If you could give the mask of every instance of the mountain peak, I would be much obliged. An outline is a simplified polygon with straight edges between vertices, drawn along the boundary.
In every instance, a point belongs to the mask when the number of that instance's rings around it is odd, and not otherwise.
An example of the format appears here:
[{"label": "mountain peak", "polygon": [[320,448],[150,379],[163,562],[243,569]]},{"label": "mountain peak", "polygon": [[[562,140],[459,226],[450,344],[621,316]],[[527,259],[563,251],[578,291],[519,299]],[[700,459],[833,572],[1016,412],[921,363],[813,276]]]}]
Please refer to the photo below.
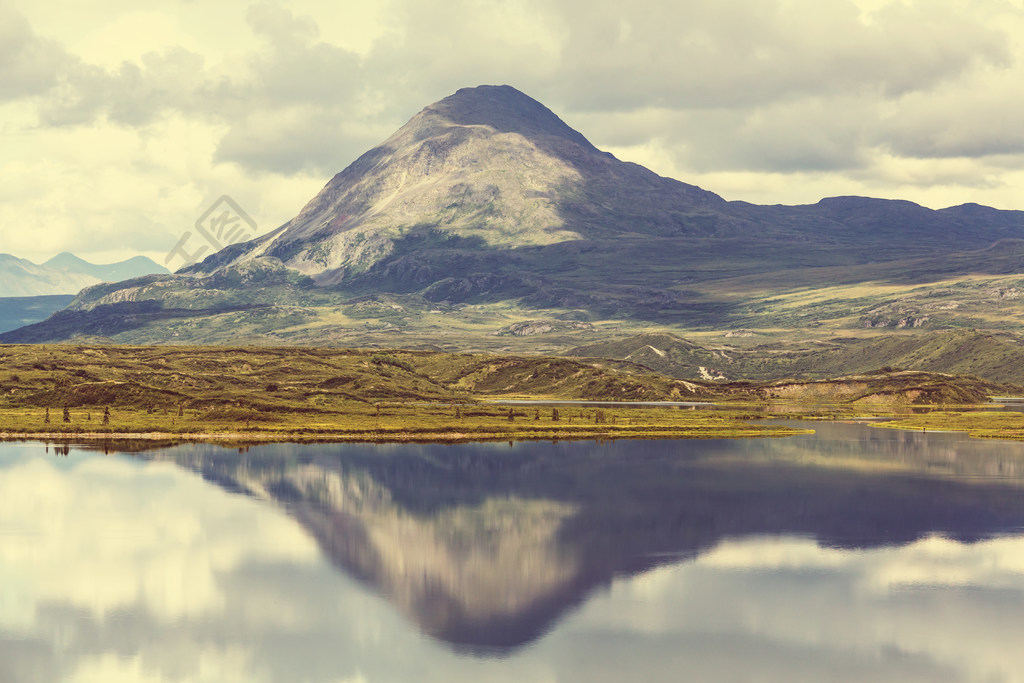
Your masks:
[{"label": "mountain peak", "polygon": [[[371,149],[338,174],[287,224],[249,244],[234,245],[185,271],[208,274],[256,258],[271,258],[326,287],[396,277],[419,283],[450,273],[460,254],[531,247],[632,234],[667,237],[714,234],[720,229],[735,229],[736,220],[718,213],[726,204],[719,196],[657,175],[639,165],[626,163],[600,150],[541,103],[509,85],[485,85],[462,89],[424,108],[383,143]],[[426,250],[437,263],[424,263]]]},{"label": "mountain peak", "polygon": [[67,251],[63,251],[45,262],[43,265],[51,268],[68,269],[80,269],[83,267],[90,267],[94,265]]},{"label": "mountain peak", "polygon": [[590,149],[596,149],[583,135],[569,126],[553,112],[538,101],[509,85],[481,85],[474,87],[462,88],[455,93],[425,108],[413,121],[439,118],[449,123],[462,126],[488,126],[499,132],[518,133],[526,137],[555,136],[569,139]]}]

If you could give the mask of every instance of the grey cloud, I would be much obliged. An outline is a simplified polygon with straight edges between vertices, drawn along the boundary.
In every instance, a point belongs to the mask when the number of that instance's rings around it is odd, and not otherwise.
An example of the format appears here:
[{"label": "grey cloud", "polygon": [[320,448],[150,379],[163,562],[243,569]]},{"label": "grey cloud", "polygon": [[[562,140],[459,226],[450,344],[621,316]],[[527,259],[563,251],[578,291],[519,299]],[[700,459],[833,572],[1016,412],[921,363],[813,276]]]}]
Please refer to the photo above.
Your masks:
[{"label": "grey cloud", "polygon": [[144,55],[140,64],[124,63],[113,71],[79,63],[64,70],[59,85],[39,106],[40,123],[49,126],[72,126],[103,118],[127,126],[144,126],[170,112],[230,124],[218,149],[217,160],[235,162],[253,171],[268,171],[287,174],[303,170],[338,170],[368,143],[362,135],[348,136],[346,122],[358,121],[365,88],[357,55],[317,39],[316,23],[267,4],[250,8],[246,18],[254,32],[264,40],[265,49],[250,54],[241,73],[219,74],[207,68],[201,56],[182,48]]},{"label": "grey cloud", "polygon": [[202,89],[204,61],[200,55],[177,47],[164,53],[148,53],[142,57],[142,64],[124,63],[116,70],[110,71],[91,65],[77,64],[62,73],[60,87],[39,106],[40,121],[45,125],[64,126],[87,123],[103,116],[122,125],[139,126],[147,124],[169,111],[199,112],[208,107],[209,103]]},{"label": "grey cloud", "polygon": [[253,104],[272,107],[303,105],[336,106],[351,105],[363,86],[360,61],[357,55],[345,49],[317,40],[319,31],[315,23],[309,17],[298,17],[283,9],[265,5],[250,9],[247,19],[254,31],[269,43],[270,51],[255,57],[250,63],[251,81],[239,86]]},{"label": "grey cloud", "polygon": [[826,99],[814,98],[807,100],[747,111],[719,112],[696,112],[691,118],[691,125],[681,136],[680,144],[685,146],[684,163],[701,170],[757,170],[777,172],[804,170],[836,170],[862,167],[866,162],[866,124],[874,115],[872,104],[850,98]]},{"label": "grey cloud", "polygon": [[[1000,69],[1011,63],[1008,36],[990,29],[957,7],[893,7],[865,24],[853,3],[766,3],[760,0],[666,3],[647,0],[624,7],[619,3],[566,0],[556,3],[531,2],[522,6],[561,40],[554,58],[524,44],[503,44],[482,6],[465,2],[429,10],[414,2],[396,2],[397,14],[409,29],[371,53],[363,67],[380,89],[403,93],[402,105],[424,104],[467,84],[508,82],[544,102],[599,145],[659,145],[687,167],[702,170],[816,171],[863,169],[880,148],[898,149],[899,139],[890,144],[883,110],[904,97],[918,95],[927,101],[938,87],[964,78],[981,67]],[[1000,137],[987,146],[998,149],[1005,139]],[[457,51],[452,49],[453,35],[460,38]],[[1003,114],[1020,110],[1002,107]]]},{"label": "grey cloud", "polygon": [[[553,5],[568,33],[561,67],[570,106],[582,109],[634,108],[643,106],[696,107],[732,107],[768,103],[797,97],[862,90],[888,96],[928,87],[954,77],[980,63],[1005,64],[1009,59],[1008,39],[965,17],[929,8],[894,10],[873,25],[862,24],[852,3],[766,3],[755,0],[667,3],[645,0],[626,18],[614,2],[589,3],[586,10],[575,1]],[[614,87],[596,87],[600,82]]]},{"label": "grey cloud", "polygon": [[861,168],[867,164],[872,137],[864,122],[877,118],[873,103],[855,98],[830,99],[810,98],[804,100],[751,109],[699,109],[688,111],[658,110],[616,113],[611,115],[588,114],[577,117],[586,125],[585,131],[591,138],[613,146],[653,145],[667,153],[678,166],[704,172],[713,171],[756,170],[778,172],[805,170],[845,170]]},{"label": "grey cloud", "polygon": [[[987,27],[958,4],[892,6],[865,24],[853,2],[723,0],[719,2],[640,0],[628,6],[609,0],[526,0],[514,5],[453,0],[440,6],[413,0],[394,0],[389,7],[390,30],[364,58],[321,37],[316,19],[270,4],[253,5],[242,18],[260,41],[260,47],[244,57],[238,70],[222,73],[185,49],[170,50],[112,70],[75,62],[36,38],[24,20],[13,29],[22,53],[47,49],[52,62],[35,88],[46,93],[39,108],[42,125],[77,125],[102,117],[127,126],[143,126],[171,111],[229,126],[214,157],[258,173],[336,172],[427,104],[465,86],[507,82],[541,100],[600,146],[661,145],[684,166],[699,170],[833,170],[862,168],[879,148],[914,157],[978,156],[1024,149],[1024,136],[1015,122],[1020,106],[994,100],[989,110],[952,102],[943,116],[939,91],[984,69],[1001,70],[1011,63],[1009,36]],[[29,77],[5,78],[0,66],[0,98],[7,81],[26,84]],[[514,30],[517,18],[536,28],[536,32]],[[881,114],[896,105],[900,116]]]},{"label": "grey cloud", "polygon": [[56,86],[60,72],[74,61],[57,43],[43,39],[36,35],[25,17],[0,4],[0,102],[41,94]]},{"label": "grey cloud", "polygon": [[348,131],[343,120],[330,110],[324,111],[297,109],[269,116],[251,116],[235,125],[220,141],[214,159],[219,162],[233,162],[251,171],[289,174],[301,172],[318,172],[328,176],[340,170],[360,154],[381,141],[364,133]]},{"label": "grey cloud", "polygon": [[58,669],[52,660],[52,645],[42,638],[28,637],[0,630],[0,681],[41,681],[58,679]]},{"label": "grey cloud", "polygon": [[931,96],[920,95],[903,99],[896,112],[887,118],[884,125],[885,140],[894,153],[917,158],[978,157],[1024,153],[1024,129],[1020,124],[1021,114],[1024,110],[1024,85],[1015,84],[1010,88],[993,89],[983,92],[968,92],[958,89]]}]

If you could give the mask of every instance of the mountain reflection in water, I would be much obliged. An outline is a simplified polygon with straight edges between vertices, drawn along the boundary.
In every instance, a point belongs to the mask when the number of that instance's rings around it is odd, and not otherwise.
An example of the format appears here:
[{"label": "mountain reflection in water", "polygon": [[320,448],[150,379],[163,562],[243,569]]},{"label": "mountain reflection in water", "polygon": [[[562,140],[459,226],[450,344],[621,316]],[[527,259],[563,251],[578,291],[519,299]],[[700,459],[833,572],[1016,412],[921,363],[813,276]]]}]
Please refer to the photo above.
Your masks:
[{"label": "mountain reflection in water", "polygon": [[[782,439],[484,444],[268,445],[238,450],[187,444],[115,458],[89,457],[75,446],[60,467],[79,467],[131,481],[123,466],[167,479],[173,463],[176,483],[191,470],[230,493],[229,499],[265,512],[232,512],[250,549],[203,574],[186,558],[163,572],[182,571],[185,595],[206,591],[208,600],[234,606],[233,624],[274,609],[276,618],[302,625],[306,609],[340,610],[324,579],[312,581],[303,569],[279,578],[298,593],[268,598],[216,597],[218,577],[237,574],[228,593],[284,572],[289,562],[307,563],[312,548],[389,603],[420,631],[465,657],[449,660],[480,674],[469,662],[493,661],[512,681],[569,666],[567,680],[614,680],[612,654],[630,646],[653,668],[647,680],[670,679],[684,665],[708,678],[773,679],[826,676],[840,654],[852,681],[898,675],[925,680],[962,679],[975,650],[988,652],[984,672],[997,678],[1023,660],[1007,639],[1024,598],[1024,472],[1024,444],[875,429],[859,424],[815,424],[818,434]],[[35,618],[77,619],[75,610],[93,610],[108,627],[111,615],[132,621],[126,587],[112,588],[106,599],[94,586],[75,589],[74,611],[52,595],[38,604]],[[111,516],[139,514],[139,525],[170,526],[168,543],[198,533],[144,515],[162,510],[146,493],[151,483],[133,488],[135,510],[108,509]],[[937,620],[915,589],[943,587],[962,625]],[[200,609],[181,599],[159,598],[147,608],[177,619]],[[384,618],[361,602],[343,609],[366,628]],[[288,534],[275,510],[285,511],[316,542],[313,547]],[[746,669],[728,653],[742,650],[752,658],[769,657],[780,667]],[[15,495],[15,478],[0,456],[0,495]],[[0,503],[0,539],[11,537],[13,511]],[[0,599],[0,659],[11,650]],[[0,571],[24,556],[0,552]],[[369,664],[349,677],[374,681]],[[555,659],[579,646],[573,665]],[[911,642],[922,651],[911,657],[898,649]],[[230,552],[222,539],[211,552],[218,557]],[[246,570],[246,556],[270,558]],[[406,680],[441,679],[407,671]],[[202,532],[220,540],[215,525]],[[337,680],[309,674],[303,680]],[[816,642],[830,632],[835,642]],[[384,679],[404,679],[393,670]]]},{"label": "mountain reflection in water", "polygon": [[[184,448],[143,456],[171,460],[226,488],[280,504],[309,531],[334,564],[389,599],[426,632],[453,645],[475,649],[512,649],[538,638],[564,612],[618,575],[639,573],[660,564],[694,556],[729,537],[790,534],[813,538],[823,545],[854,548],[906,543],[933,533],[968,542],[1024,527],[1024,445],[999,442],[966,442],[958,435],[931,435],[822,424],[815,438],[737,441],[647,441],[480,444],[263,446],[243,454],[211,448]],[[965,476],[994,474],[1000,479],[964,481]]]}]

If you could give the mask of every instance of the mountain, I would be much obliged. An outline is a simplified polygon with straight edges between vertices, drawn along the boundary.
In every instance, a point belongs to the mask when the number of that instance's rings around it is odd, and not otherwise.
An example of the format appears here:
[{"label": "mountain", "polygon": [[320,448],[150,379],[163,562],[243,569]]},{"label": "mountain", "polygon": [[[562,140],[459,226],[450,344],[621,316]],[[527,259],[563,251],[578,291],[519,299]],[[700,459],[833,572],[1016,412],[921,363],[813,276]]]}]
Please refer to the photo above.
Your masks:
[{"label": "mountain", "polygon": [[[904,201],[837,196],[806,206],[763,206],[731,201],[602,152],[541,104],[507,85],[466,88],[422,110],[397,132],[336,175],[291,221],[253,241],[233,245],[174,275],[151,276],[85,289],[68,309],[39,324],[1,336],[5,341],[52,341],[84,336],[121,342],[288,343],[554,351],[607,338],[609,332],[650,330],[721,332],[743,328],[796,336],[864,329],[1010,328],[1023,324],[1024,212],[965,205],[937,211]],[[520,336],[500,333],[509,329],[551,332]],[[589,323],[559,327],[537,321]]]},{"label": "mountain", "polygon": [[120,262],[102,265],[93,264],[68,252],[62,252],[44,263],[45,267],[69,273],[81,273],[92,277],[101,282],[117,282],[149,274],[168,274],[168,270],[146,257],[139,255]]},{"label": "mountain", "polygon": [[40,265],[8,254],[0,254],[0,297],[28,297],[76,294],[85,287],[103,282],[115,282],[150,274],[168,274],[167,270],[146,257],[137,256],[122,262],[104,265],[94,265],[66,251]]},{"label": "mountain", "polygon": [[473,258],[465,253],[503,251],[575,241],[616,238],[625,233],[648,236],[698,235],[727,227],[719,211],[726,203],[714,194],[658,176],[637,165],[624,163],[597,149],[544,106],[509,86],[467,88],[423,110],[382,144],[366,153],[334,178],[293,219],[265,237],[217,254],[191,270],[204,275],[256,258],[272,258],[324,284],[372,282],[402,287],[430,284],[451,275],[446,256],[457,261]]},{"label": "mountain", "polygon": [[4,297],[26,297],[47,295],[74,294],[89,285],[96,284],[97,280],[82,273],[71,273],[54,270],[42,265],[38,265],[26,259],[22,259],[8,254],[0,254],[0,294]]}]

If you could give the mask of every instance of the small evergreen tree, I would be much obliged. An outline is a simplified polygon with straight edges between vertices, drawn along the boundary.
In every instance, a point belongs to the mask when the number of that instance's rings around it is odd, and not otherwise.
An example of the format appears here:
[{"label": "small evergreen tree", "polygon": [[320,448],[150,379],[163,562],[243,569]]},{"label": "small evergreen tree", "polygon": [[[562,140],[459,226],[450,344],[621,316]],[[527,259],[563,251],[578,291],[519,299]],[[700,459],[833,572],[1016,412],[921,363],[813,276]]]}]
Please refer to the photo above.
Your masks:
[{"label": "small evergreen tree", "polygon": [[514,409],[510,408],[508,412],[507,420],[510,422],[514,422],[515,416]]},{"label": "small evergreen tree", "polygon": [[559,421],[559,413],[557,408],[553,408],[552,413],[551,420],[556,422]]},{"label": "small evergreen tree", "polygon": [[49,425],[50,421],[50,414],[49,409],[50,408],[46,407],[45,412],[44,423]]},{"label": "small evergreen tree", "polygon": [[104,410],[103,418],[102,423],[105,425],[109,425],[110,421],[110,411],[108,405]]},{"label": "small evergreen tree", "polygon": [[70,412],[68,407],[64,405],[63,412],[63,422],[68,423],[72,422],[71,421]]},{"label": "small evergreen tree", "polygon": [[540,412],[539,408],[537,408],[535,414],[535,421],[539,421],[541,416],[540,417]]}]

